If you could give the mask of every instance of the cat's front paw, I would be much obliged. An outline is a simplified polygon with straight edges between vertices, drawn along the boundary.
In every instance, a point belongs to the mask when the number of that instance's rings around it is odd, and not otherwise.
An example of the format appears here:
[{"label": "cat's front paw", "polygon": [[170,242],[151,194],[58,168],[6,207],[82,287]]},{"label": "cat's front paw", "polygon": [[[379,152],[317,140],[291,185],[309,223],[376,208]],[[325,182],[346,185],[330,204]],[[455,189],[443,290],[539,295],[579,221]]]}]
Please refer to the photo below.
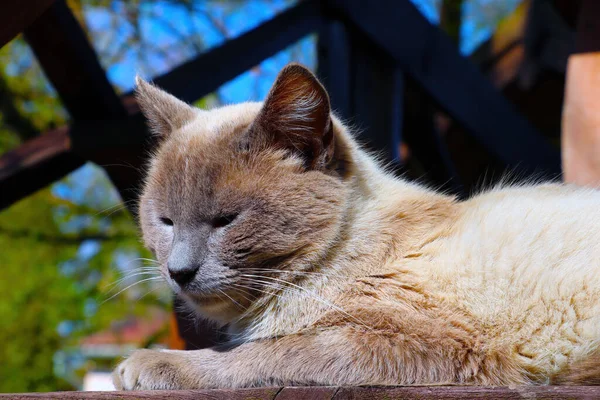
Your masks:
[{"label": "cat's front paw", "polygon": [[177,352],[165,351],[143,350],[137,350],[130,357],[117,366],[113,373],[113,382],[117,390],[146,390],[179,389],[189,388],[193,386],[192,382],[188,382],[189,372],[185,368],[185,362],[184,357]]}]

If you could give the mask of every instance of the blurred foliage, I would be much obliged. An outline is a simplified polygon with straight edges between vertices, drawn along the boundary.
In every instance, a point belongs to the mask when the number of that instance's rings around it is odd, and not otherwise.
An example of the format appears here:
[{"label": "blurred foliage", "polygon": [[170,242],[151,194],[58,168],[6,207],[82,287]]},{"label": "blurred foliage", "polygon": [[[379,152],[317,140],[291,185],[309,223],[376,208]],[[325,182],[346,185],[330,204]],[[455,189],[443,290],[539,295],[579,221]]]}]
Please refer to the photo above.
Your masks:
[{"label": "blurred foliage", "polygon": [[[117,279],[113,258],[115,253],[125,251],[141,252],[136,237],[135,226],[124,210],[114,214],[107,223],[91,224],[70,234],[61,228],[63,221],[94,216],[98,211],[58,198],[48,189],[44,189],[0,214],[0,239],[2,274],[0,281],[0,319],[3,323],[0,333],[0,361],[0,392],[54,390],[72,388],[71,384],[54,375],[53,355],[58,349],[76,345],[78,340],[85,335],[109,327],[112,322],[130,314],[143,313],[145,305],[157,303],[155,299],[147,297],[141,302],[135,302],[123,295],[101,304],[107,297],[107,284]],[[80,245],[100,242],[99,247],[94,253],[82,254]]]},{"label": "blurred foliage", "polygon": [[[127,211],[118,208],[116,212],[100,212],[96,204],[88,198],[103,187],[112,191],[107,179],[98,174],[101,179],[93,184],[94,190],[85,194],[78,202],[62,199],[52,189],[44,189],[0,213],[0,263],[2,267],[0,317],[3,323],[0,333],[0,377],[0,391],[40,391],[72,388],[73,381],[69,384],[55,374],[54,355],[57,350],[76,346],[81,338],[93,332],[109,328],[114,322],[132,315],[143,315],[148,306],[166,303],[153,295],[143,296],[151,290],[151,285],[139,287],[137,292],[127,291],[107,301],[122,285],[111,288],[111,284],[118,280],[122,274],[142,264],[134,258],[148,255],[140,246],[135,225]],[[75,183],[71,177],[58,184],[69,187]],[[124,255],[128,261],[119,263],[117,258]],[[124,284],[132,284],[131,280],[125,280]]]}]

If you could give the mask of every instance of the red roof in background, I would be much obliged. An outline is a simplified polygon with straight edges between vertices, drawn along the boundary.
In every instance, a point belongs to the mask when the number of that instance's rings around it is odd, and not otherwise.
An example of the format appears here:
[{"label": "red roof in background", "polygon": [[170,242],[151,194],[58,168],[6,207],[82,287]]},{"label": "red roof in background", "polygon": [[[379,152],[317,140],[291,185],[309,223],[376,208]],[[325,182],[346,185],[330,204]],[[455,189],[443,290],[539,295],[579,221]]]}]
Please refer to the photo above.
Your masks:
[{"label": "red roof in background", "polygon": [[159,343],[167,344],[168,339],[170,314],[167,310],[158,309],[152,309],[149,315],[142,317],[132,316],[124,320],[113,323],[110,329],[93,334],[82,339],[80,343],[82,347],[88,346],[107,345],[128,345],[141,346],[152,336],[164,331],[160,338]]}]

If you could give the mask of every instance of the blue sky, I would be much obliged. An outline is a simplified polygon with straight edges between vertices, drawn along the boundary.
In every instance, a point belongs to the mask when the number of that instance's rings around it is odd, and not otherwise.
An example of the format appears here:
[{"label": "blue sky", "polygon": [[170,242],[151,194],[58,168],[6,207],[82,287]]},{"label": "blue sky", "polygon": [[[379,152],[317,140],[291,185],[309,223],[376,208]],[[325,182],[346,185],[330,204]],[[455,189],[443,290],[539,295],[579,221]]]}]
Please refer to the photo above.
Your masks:
[{"label": "blue sky", "polygon": [[[148,3],[138,11],[141,17],[139,27],[140,35],[162,49],[159,53],[135,46],[123,46],[123,42],[135,35],[135,30],[124,17],[116,17],[127,13],[124,1],[114,1],[110,9],[95,7],[85,7],[86,23],[91,31],[95,46],[101,55],[114,53],[125,48],[124,57],[118,62],[101,57],[111,82],[120,90],[127,91],[132,88],[135,74],[138,73],[148,79],[166,72],[175,66],[197,55],[200,49],[194,47],[195,38],[200,40],[201,51],[205,51],[249,30],[295,3],[293,0],[202,1],[196,1],[192,13],[182,5],[167,1]],[[298,58],[311,67],[315,67],[315,37],[310,37],[299,43],[300,50],[282,52],[262,63],[260,76],[251,70],[223,86],[219,91],[220,98],[227,102],[238,102],[250,99],[259,100],[266,94],[272,78],[285,63]],[[490,16],[480,11],[491,4],[505,14],[513,10],[520,0],[466,0],[463,9],[463,23],[461,31],[461,52],[468,55],[493,32],[494,27],[487,20]],[[411,0],[429,21],[435,24],[439,22],[439,0]],[[220,22],[220,30],[212,21]]]}]

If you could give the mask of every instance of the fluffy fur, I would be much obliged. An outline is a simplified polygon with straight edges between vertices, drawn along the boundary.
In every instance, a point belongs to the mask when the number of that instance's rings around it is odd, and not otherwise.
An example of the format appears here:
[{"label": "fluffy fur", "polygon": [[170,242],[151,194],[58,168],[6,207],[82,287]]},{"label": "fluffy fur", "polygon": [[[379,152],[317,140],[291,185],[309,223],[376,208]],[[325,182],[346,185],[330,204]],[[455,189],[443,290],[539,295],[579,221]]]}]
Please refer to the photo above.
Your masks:
[{"label": "fluffy fur", "polygon": [[[163,140],[151,162],[141,203],[141,222],[145,243],[154,252],[167,280],[198,314],[228,327],[232,342],[222,347],[195,351],[138,351],[116,368],[113,378],[118,389],[205,388],[244,387],[261,385],[458,384],[505,385],[539,383],[594,383],[599,381],[598,342],[600,330],[600,191],[559,184],[498,188],[463,202],[391,176],[357,145],[347,128],[330,113],[327,93],[309,71],[294,64],[283,69],[265,103],[244,103],[207,111],[196,110],[140,80],[137,100]],[[169,269],[183,263],[194,273],[189,281],[177,285],[169,276]]]}]

